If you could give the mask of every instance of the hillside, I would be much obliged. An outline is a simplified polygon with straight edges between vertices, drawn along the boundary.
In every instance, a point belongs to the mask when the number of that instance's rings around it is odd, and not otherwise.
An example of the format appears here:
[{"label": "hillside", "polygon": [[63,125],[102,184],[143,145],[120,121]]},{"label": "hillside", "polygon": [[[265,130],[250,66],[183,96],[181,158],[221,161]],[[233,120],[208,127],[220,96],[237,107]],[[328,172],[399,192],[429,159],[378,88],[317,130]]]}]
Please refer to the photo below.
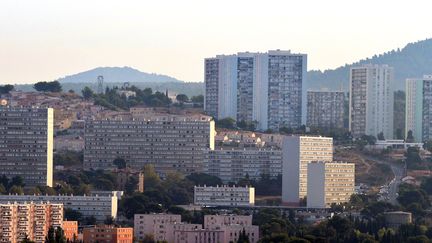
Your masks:
[{"label": "hillside", "polygon": [[104,78],[104,82],[109,83],[121,83],[128,82],[132,83],[149,82],[157,83],[176,82],[184,82],[169,76],[158,74],[142,72],[136,69],[129,67],[99,67],[94,69],[71,75],[59,79],[57,80],[63,84],[66,83],[89,83],[96,82],[98,76],[103,74]]},{"label": "hillside", "polygon": [[306,88],[309,89],[318,89],[322,88],[339,89],[342,83],[345,90],[348,90],[349,80],[349,71],[351,67],[363,64],[387,64],[395,68],[395,90],[405,90],[405,78],[421,77],[425,74],[432,74],[432,38],[408,44],[404,48],[390,51],[385,53],[364,59],[350,65],[345,65],[333,70],[320,71],[312,70],[308,72]]}]

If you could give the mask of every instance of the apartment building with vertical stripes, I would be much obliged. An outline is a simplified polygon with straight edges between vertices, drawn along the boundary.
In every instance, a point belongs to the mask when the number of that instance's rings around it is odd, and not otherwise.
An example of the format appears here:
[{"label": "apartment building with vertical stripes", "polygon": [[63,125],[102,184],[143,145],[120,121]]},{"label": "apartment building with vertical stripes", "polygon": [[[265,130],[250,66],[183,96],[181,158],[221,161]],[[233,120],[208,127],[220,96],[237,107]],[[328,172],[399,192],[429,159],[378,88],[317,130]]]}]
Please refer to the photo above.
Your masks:
[{"label": "apartment building with vertical stripes", "polygon": [[31,108],[0,106],[0,164],[1,168],[0,175],[6,175],[9,179],[18,176],[22,177],[26,186],[53,186],[53,136],[54,112],[52,108]]}]

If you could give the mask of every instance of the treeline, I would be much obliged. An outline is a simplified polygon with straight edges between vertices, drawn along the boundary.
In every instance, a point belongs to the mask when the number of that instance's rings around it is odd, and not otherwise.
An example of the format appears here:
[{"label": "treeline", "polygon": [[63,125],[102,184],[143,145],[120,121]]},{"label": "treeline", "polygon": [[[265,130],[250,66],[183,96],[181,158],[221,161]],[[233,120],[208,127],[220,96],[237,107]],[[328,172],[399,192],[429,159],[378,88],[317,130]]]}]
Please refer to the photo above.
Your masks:
[{"label": "treeline", "polygon": [[0,85],[0,95],[7,94],[11,91],[15,90],[14,89],[14,85],[6,84],[8,85]]},{"label": "treeline", "polygon": [[[95,104],[97,104],[113,110],[122,109],[128,109],[135,106],[139,105],[143,105],[151,107],[165,107],[169,106],[173,103],[171,99],[166,95],[168,94],[159,91],[153,92],[152,88],[147,88],[141,89],[135,86],[130,86],[132,87],[122,88],[115,87],[111,88],[107,87],[103,94],[98,94],[88,87],[85,87],[82,91],[83,98],[87,100],[92,99],[94,100]],[[176,106],[182,107],[184,103],[192,102],[197,105],[196,107],[201,107],[204,99],[202,95],[194,96],[190,98],[184,94],[178,94],[176,97],[177,102]],[[131,92],[128,96],[127,92]]]}]

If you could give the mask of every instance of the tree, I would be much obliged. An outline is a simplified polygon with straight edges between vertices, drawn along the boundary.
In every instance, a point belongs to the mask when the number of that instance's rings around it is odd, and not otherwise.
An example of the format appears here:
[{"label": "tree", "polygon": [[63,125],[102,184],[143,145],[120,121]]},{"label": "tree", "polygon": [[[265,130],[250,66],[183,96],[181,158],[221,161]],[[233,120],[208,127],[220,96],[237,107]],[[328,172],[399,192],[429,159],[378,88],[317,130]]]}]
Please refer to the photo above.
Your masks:
[{"label": "tree", "polygon": [[82,91],[83,98],[86,100],[88,100],[94,96],[94,93],[92,89],[90,89],[87,85]]},{"label": "tree", "polygon": [[7,94],[14,89],[14,85],[6,84],[8,85],[4,85],[0,86],[0,95],[5,94]]},{"label": "tree", "polygon": [[66,239],[63,229],[61,227],[57,227],[55,231],[55,242],[58,243],[66,243]]},{"label": "tree", "polygon": [[428,152],[432,152],[432,140],[428,140],[424,142],[423,147],[424,149],[430,151]]},{"label": "tree", "polygon": [[44,81],[43,82],[39,82],[35,84],[33,86],[36,91],[43,92],[61,92],[62,90],[61,84],[57,81],[48,82]]},{"label": "tree", "polygon": [[188,102],[189,100],[188,96],[184,94],[179,94],[176,96],[176,100],[181,103]]},{"label": "tree", "polygon": [[186,178],[191,181],[196,185],[203,185],[212,186],[223,185],[223,184],[222,180],[218,177],[210,175],[203,173],[195,173],[188,175]]},{"label": "tree", "polygon": [[11,180],[9,184],[9,188],[13,186],[15,186],[24,187],[25,185],[23,178],[20,176],[14,176]]},{"label": "tree", "polygon": [[78,211],[68,208],[65,208],[64,211],[64,217],[66,220],[75,221],[80,221],[82,218],[82,214]]},{"label": "tree", "polygon": [[9,190],[9,193],[21,195],[25,194],[24,193],[24,191],[22,187],[18,186],[14,186],[16,185],[12,186]]},{"label": "tree", "polygon": [[154,166],[150,164],[146,164],[143,169],[144,175],[144,179],[145,191],[151,188],[156,188],[159,184],[160,186],[161,181],[159,176],[156,172]]},{"label": "tree", "polygon": [[113,225],[114,223],[114,218],[111,216],[107,216],[105,220],[104,219],[104,224],[109,225]]},{"label": "tree", "polygon": [[117,158],[113,160],[113,164],[117,166],[118,169],[122,169],[126,168],[127,165],[125,160],[123,158],[117,157]]},{"label": "tree", "polygon": [[410,129],[407,134],[406,142],[410,142],[408,143],[414,142],[414,138],[413,133]]},{"label": "tree", "polygon": [[51,226],[48,231],[48,233],[45,240],[45,243],[56,243],[55,232],[55,228],[54,230],[53,226]]},{"label": "tree", "polygon": [[239,236],[237,242],[238,243],[248,243],[250,242],[249,239],[248,235],[246,233],[244,227],[243,230],[239,232]]},{"label": "tree", "polygon": [[93,216],[88,216],[90,217],[85,217],[83,221],[85,225],[95,225],[97,221],[95,217]]},{"label": "tree", "polygon": [[377,135],[377,139],[380,140],[385,140],[383,132],[381,132]]},{"label": "tree", "polygon": [[218,120],[215,121],[216,125],[216,127],[220,128],[235,129],[235,125],[236,123],[234,119],[229,117],[230,118],[226,118]]},{"label": "tree", "polygon": [[204,98],[203,95],[199,95],[197,96],[193,96],[191,97],[191,101],[194,103],[202,103],[204,102]]}]

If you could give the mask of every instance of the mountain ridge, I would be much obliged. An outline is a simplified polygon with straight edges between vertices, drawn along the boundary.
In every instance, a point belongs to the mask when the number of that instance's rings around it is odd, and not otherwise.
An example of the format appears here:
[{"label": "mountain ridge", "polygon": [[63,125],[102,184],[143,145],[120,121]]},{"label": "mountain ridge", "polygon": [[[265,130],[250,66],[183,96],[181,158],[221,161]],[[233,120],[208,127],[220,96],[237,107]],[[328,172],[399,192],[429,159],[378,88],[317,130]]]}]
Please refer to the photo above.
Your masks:
[{"label": "mountain ridge", "polygon": [[394,49],[390,51],[360,60],[351,64],[346,64],[335,69],[329,69],[324,71],[316,70],[310,70],[307,74],[306,89],[318,89],[322,88],[335,89],[339,89],[342,83],[345,91],[348,91],[349,81],[349,71],[351,67],[367,64],[387,64],[395,69],[395,90],[405,90],[405,79],[410,78],[421,78],[423,75],[432,74],[432,37],[424,40],[408,43],[405,47]]},{"label": "mountain ridge", "polygon": [[89,83],[96,82],[98,76],[100,75],[104,76],[104,82],[108,83],[129,82],[134,82],[132,83],[140,82],[144,83],[151,82],[159,82],[163,83],[172,82],[185,82],[172,77],[167,75],[152,73],[143,72],[137,69],[127,66],[122,67],[99,67],[95,68],[85,71],[63,77],[58,79],[59,82],[64,83]]}]

